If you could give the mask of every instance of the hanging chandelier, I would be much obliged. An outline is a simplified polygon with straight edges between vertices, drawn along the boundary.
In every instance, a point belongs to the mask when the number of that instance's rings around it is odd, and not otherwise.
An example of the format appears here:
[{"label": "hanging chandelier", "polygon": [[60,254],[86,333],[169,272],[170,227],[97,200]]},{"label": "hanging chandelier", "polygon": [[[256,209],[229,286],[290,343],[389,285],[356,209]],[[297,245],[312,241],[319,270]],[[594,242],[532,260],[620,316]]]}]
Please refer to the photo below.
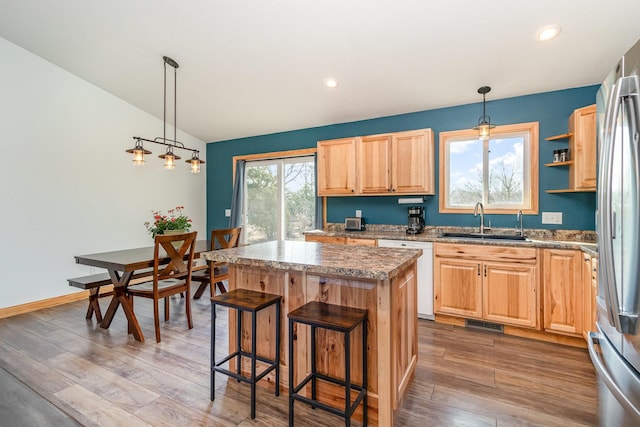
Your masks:
[{"label": "hanging chandelier", "polygon": [[[181,142],[177,140],[177,113],[176,109],[177,103],[177,69],[179,66],[177,62],[167,56],[163,56],[164,66],[164,94],[163,117],[163,137],[157,137],[152,140],[136,136],[133,137],[135,144],[134,148],[126,150],[127,153],[133,154],[133,163],[138,166],[145,165],[144,155],[152,154],[152,152],[144,148],[143,142],[148,142],[166,146],[166,152],[158,157],[163,158],[165,169],[171,170],[175,168],[175,162],[182,158],[174,153],[174,149],[180,149],[192,152],[192,157],[185,162],[190,163],[190,169],[192,173],[199,173],[201,164],[206,162],[199,159],[199,150],[188,148]],[[170,139],[166,138],[166,124],[167,84],[167,65],[171,66],[174,70],[174,138]]]},{"label": "hanging chandelier", "polygon": [[472,129],[478,130],[479,134],[479,139],[485,141],[489,139],[490,135],[490,130],[496,126],[491,123],[490,116],[486,115],[486,94],[491,91],[491,87],[487,86],[481,86],[477,92],[483,95],[483,111],[482,115],[478,120],[478,124]]}]

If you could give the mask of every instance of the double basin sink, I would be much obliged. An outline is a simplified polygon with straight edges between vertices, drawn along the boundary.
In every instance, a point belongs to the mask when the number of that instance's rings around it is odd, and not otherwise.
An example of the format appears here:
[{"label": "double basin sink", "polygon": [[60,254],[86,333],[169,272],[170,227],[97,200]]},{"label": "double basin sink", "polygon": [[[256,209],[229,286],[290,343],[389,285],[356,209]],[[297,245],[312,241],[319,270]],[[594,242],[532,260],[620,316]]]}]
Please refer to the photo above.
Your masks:
[{"label": "double basin sink", "polygon": [[524,241],[528,240],[525,236],[521,235],[513,234],[501,234],[479,233],[470,233],[448,232],[444,232],[438,237],[461,238],[477,239],[492,240],[507,240]]}]

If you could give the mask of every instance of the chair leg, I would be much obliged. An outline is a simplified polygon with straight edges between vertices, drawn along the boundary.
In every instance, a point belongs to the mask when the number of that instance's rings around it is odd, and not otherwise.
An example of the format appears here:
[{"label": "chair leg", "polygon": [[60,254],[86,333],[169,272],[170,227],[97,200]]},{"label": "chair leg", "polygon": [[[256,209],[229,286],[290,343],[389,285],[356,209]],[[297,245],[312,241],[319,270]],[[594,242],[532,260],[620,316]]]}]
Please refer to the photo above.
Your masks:
[{"label": "chair leg", "polygon": [[[188,324],[188,329],[192,329],[193,327],[192,317],[191,308],[190,298],[186,298],[185,301],[186,309],[186,313]],[[187,294],[190,294],[190,289],[188,286],[187,290]]]},{"label": "chair leg", "polygon": [[216,283],[216,284],[221,294],[222,293],[226,293],[227,291],[225,287],[223,282],[220,281]]},{"label": "chair leg", "polygon": [[155,329],[156,341],[159,342],[161,341],[160,333],[159,314],[159,309],[158,304],[159,306],[159,301],[156,299],[154,299],[154,319]]},{"label": "chair leg", "polygon": [[202,282],[201,282],[193,297],[195,300],[200,299],[200,298],[203,294],[209,282],[208,281],[204,281]]},{"label": "chair leg", "polygon": [[169,320],[169,299],[170,298],[166,297],[164,299],[164,320],[167,321]]}]

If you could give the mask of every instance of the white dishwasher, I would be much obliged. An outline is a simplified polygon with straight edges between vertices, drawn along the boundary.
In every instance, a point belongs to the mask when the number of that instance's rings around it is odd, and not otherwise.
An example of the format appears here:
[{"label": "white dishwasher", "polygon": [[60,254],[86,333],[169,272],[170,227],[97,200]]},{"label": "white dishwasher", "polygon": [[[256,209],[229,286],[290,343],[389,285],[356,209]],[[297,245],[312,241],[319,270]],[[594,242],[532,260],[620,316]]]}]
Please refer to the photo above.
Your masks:
[{"label": "white dishwasher", "polygon": [[424,242],[397,240],[385,240],[381,239],[377,241],[379,247],[401,248],[414,249],[422,249],[423,253],[417,260],[417,298],[418,296],[417,307],[418,317],[426,319],[434,320],[433,301],[433,246],[432,242]]}]

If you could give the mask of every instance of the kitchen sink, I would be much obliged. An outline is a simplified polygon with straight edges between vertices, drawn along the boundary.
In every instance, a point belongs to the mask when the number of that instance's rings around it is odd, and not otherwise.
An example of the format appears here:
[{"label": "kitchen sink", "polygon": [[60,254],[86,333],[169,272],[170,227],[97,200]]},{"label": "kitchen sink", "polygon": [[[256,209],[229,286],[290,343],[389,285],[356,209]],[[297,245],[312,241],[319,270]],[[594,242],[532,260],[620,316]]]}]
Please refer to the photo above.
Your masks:
[{"label": "kitchen sink", "polygon": [[468,233],[448,232],[444,232],[438,237],[447,238],[467,238],[474,239],[497,240],[513,240],[524,241],[528,239],[525,236],[512,234],[501,234],[479,233]]}]

